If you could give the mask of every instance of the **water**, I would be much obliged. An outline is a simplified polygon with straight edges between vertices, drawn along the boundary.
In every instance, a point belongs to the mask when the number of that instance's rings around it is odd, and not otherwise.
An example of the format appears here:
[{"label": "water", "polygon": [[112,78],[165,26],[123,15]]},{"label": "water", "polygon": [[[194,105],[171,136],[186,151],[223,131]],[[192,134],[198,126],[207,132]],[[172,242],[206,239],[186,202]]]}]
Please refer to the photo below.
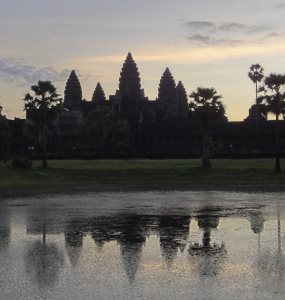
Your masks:
[{"label": "water", "polygon": [[284,299],[285,289],[285,258],[284,247],[285,193],[249,193],[209,192],[124,192],[55,196],[25,199],[9,199],[0,201],[0,299],[252,299]]}]

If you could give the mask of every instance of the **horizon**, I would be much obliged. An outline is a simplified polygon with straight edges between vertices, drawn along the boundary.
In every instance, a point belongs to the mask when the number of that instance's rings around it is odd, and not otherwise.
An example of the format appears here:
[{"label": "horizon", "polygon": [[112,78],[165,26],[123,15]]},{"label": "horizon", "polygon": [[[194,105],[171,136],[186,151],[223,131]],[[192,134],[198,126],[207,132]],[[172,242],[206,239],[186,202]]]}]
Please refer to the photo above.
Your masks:
[{"label": "horizon", "polygon": [[253,0],[230,4],[224,0],[217,0],[214,5],[210,0],[199,3],[192,1],[181,0],[179,4],[169,1],[143,2],[125,0],[124,4],[116,0],[105,3],[87,0],[82,4],[71,1],[63,0],[59,3],[52,1],[47,4],[32,0],[28,3],[18,3],[14,0],[7,3],[0,0],[1,5],[0,20],[1,28],[0,37],[3,46],[0,50],[0,87],[2,91],[0,101],[3,107],[3,113],[9,118],[25,116],[22,99],[31,86],[41,80],[49,80],[53,82],[59,93],[63,97],[65,84],[71,70],[75,68],[80,80],[84,99],[91,100],[97,82],[100,82],[107,97],[114,94],[118,86],[120,72],[127,54],[131,52],[140,72],[141,85],[150,101],[156,99],[160,79],[165,69],[169,67],[176,83],[181,80],[188,95],[199,86],[216,88],[218,94],[222,95],[229,121],[241,121],[248,116],[248,111],[255,99],[255,87],[247,75],[251,64],[260,63],[264,68],[264,74],[285,73],[284,43],[285,25],[283,15],[285,4],[279,0],[269,4],[266,0],[257,2]]}]

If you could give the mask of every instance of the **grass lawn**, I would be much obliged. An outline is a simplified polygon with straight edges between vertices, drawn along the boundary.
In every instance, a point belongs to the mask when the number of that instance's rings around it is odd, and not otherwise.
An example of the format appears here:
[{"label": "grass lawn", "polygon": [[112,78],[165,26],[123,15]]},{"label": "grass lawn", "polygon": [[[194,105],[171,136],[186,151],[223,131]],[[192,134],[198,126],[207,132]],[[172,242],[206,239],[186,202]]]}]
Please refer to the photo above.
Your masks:
[{"label": "grass lawn", "polygon": [[5,165],[0,162],[0,197],[15,196],[23,194],[29,195],[44,192],[57,192],[90,190],[91,191],[156,189],[167,190],[173,189],[188,190],[206,189],[219,190],[242,190],[285,191],[285,164],[285,160],[280,162],[284,173],[277,175],[273,174],[274,165],[274,159],[222,160],[212,160],[213,171],[209,172],[201,168],[201,161],[197,159],[168,159],[166,160],[53,160],[49,161],[49,170],[41,170],[41,161],[34,161],[32,170],[19,170],[12,168],[10,164]]}]

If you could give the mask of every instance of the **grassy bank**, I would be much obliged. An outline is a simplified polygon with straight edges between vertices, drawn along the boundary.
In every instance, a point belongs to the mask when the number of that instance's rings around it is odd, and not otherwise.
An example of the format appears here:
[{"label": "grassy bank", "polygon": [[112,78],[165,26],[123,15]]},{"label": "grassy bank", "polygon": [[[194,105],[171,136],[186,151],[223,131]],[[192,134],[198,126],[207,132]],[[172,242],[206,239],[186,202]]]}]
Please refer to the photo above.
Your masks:
[{"label": "grassy bank", "polygon": [[200,160],[177,160],[69,160],[49,161],[49,169],[45,171],[41,169],[39,161],[34,161],[32,170],[16,170],[9,165],[0,164],[0,197],[15,196],[22,194],[33,194],[43,192],[78,191],[87,190],[102,191],[111,190],[164,189],[162,190],[175,189],[187,190],[196,189],[237,190],[246,190],[285,191],[285,166],[283,160],[281,166],[284,171],[284,173],[276,176],[273,172],[274,163],[273,159],[226,160],[212,160],[213,170],[208,172],[200,168]]}]

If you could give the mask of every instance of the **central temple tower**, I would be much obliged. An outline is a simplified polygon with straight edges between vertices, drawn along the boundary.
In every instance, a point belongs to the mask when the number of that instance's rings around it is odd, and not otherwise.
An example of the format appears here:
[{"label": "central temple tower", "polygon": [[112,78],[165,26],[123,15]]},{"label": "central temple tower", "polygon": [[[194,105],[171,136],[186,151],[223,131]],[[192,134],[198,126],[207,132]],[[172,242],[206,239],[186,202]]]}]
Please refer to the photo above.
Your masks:
[{"label": "central temple tower", "polygon": [[148,99],[145,97],[143,88],[141,90],[141,83],[140,74],[137,66],[130,52],[129,52],[126,58],[120,73],[119,84],[119,88],[114,96],[110,96],[110,100],[113,108],[116,113],[121,113],[126,114],[129,118],[140,119],[142,114],[144,105]]},{"label": "central temple tower", "polygon": [[141,81],[137,66],[130,52],[129,52],[124,63],[120,74],[119,85],[119,93],[122,98],[126,97],[135,100],[133,101],[144,98],[144,91],[141,87]]}]

